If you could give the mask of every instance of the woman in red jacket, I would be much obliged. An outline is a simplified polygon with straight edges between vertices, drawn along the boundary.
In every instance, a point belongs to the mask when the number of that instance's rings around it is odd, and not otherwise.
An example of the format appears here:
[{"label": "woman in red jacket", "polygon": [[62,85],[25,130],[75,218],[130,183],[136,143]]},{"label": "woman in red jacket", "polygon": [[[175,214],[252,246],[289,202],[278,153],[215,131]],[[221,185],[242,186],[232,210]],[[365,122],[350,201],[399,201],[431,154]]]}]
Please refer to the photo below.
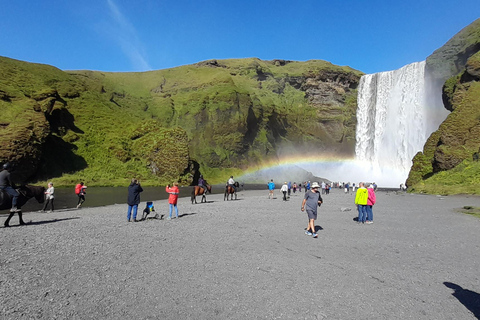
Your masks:
[{"label": "woman in red jacket", "polygon": [[372,224],[373,222],[373,205],[374,205],[376,201],[376,197],[373,185],[370,185],[367,190],[368,190],[368,197],[366,209],[367,209],[367,219],[365,223],[368,224]]},{"label": "woman in red jacket", "polygon": [[178,182],[174,182],[173,187],[169,187],[171,186],[169,185],[166,186],[166,192],[169,193],[169,217],[166,219],[168,220],[172,219],[172,209],[175,208],[176,218],[178,218],[178,213],[177,202],[179,194]]}]

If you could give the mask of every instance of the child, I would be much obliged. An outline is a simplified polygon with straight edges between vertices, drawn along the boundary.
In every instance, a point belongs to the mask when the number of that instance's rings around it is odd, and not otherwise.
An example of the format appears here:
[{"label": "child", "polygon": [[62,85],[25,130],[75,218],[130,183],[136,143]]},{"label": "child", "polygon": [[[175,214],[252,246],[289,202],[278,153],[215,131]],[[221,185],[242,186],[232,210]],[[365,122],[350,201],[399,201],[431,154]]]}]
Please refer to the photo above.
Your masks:
[{"label": "child", "polygon": [[45,192],[45,199],[46,201],[44,207],[42,211],[45,212],[49,203],[51,203],[51,208],[50,212],[53,212],[54,210],[54,190],[53,183],[49,181],[47,190]]},{"label": "child", "polygon": [[176,218],[178,218],[178,213],[177,202],[179,194],[178,182],[174,182],[173,187],[169,187],[171,186],[169,185],[166,186],[166,192],[170,194],[169,197],[169,217],[166,219],[168,220],[172,219],[172,209],[175,208]]}]

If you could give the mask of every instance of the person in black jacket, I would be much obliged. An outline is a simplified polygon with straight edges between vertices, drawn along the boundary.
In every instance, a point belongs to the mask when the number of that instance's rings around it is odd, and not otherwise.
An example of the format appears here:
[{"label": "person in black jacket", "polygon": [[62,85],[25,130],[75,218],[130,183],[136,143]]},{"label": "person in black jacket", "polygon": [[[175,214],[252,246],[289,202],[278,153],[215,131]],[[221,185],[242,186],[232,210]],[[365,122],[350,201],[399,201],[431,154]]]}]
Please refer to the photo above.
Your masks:
[{"label": "person in black jacket", "polygon": [[17,200],[19,196],[19,194],[14,184],[11,179],[10,175],[10,171],[12,171],[12,166],[8,162],[3,165],[3,171],[0,172],[0,189],[3,190],[12,197],[12,207],[10,211],[11,212],[16,212],[21,211],[17,209]]},{"label": "person in black jacket", "polygon": [[136,179],[132,179],[131,183],[128,188],[128,197],[127,202],[128,206],[127,217],[128,222],[130,222],[131,214],[133,208],[133,222],[137,222],[136,218],[138,209],[138,206],[140,202],[140,194],[143,190],[138,180]]}]

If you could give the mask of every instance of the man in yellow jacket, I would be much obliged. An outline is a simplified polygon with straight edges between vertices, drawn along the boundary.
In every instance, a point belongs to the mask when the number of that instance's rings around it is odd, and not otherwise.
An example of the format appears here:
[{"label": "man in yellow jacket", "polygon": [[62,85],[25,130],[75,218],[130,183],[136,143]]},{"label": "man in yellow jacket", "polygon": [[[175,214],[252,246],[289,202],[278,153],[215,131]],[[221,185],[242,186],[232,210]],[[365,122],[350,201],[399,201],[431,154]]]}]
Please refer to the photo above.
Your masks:
[{"label": "man in yellow jacket", "polygon": [[357,190],[355,200],[355,204],[357,205],[358,211],[358,223],[365,223],[367,215],[367,207],[366,209],[368,198],[368,190],[364,187],[364,183],[360,181],[359,186]]}]

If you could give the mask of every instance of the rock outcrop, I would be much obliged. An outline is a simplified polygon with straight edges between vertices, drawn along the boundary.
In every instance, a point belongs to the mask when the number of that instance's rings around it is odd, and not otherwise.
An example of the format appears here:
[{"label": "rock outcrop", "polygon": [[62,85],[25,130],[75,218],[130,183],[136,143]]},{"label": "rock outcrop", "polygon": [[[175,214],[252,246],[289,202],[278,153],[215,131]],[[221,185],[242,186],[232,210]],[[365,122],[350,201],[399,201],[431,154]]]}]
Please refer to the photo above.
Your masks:
[{"label": "rock outcrop", "polygon": [[413,160],[413,165],[406,184],[414,190],[421,190],[420,184],[424,184],[425,180],[435,175],[436,173],[453,169],[465,160],[471,160],[473,155],[480,150],[480,26],[480,18],[463,30],[442,48],[436,51],[430,60],[434,59],[437,67],[442,65],[441,60],[445,59],[443,68],[438,68],[437,73],[438,77],[445,77],[450,72],[457,72],[446,81],[443,87],[443,101],[446,108],[451,112],[436,132],[431,135],[425,144],[423,152],[417,153]]}]

